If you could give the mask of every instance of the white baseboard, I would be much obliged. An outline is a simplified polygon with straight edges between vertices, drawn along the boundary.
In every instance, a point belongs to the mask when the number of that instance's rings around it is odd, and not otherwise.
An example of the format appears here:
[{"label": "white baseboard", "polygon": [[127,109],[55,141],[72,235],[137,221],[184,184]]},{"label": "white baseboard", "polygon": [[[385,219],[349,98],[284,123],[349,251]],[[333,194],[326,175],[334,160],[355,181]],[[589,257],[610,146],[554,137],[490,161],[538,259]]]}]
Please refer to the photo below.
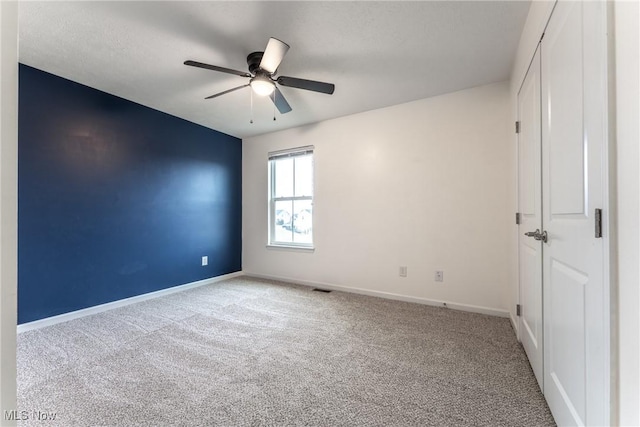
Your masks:
[{"label": "white baseboard", "polygon": [[244,276],[278,281],[340,291],[401,301],[448,308],[463,311],[471,312],[506,318],[510,318],[510,313],[504,310],[472,305],[456,303],[447,301],[441,301],[418,297],[415,297],[392,293],[345,286],[319,282],[295,279],[286,277],[267,275],[244,271]]},{"label": "white baseboard", "polygon": [[156,291],[123,299],[91,307],[50,317],[18,325],[16,333],[20,333],[49,326],[79,318],[99,313],[117,308],[171,294],[214,283],[243,275],[242,271],[236,272],[201,280]]},{"label": "white baseboard", "polygon": [[20,333],[61,323],[136,303],[210,284],[240,276],[252,277],[322,288],[358,294],[440,307],[501,317],[510,318],[516,332],[517,328],[515,321],[508,311],[479,306],[442,301],[385,292],[312,281],[294,279],[292,278],[239,271],[232,273],[185,284],[172,287],[132,297],[103,304],[26,323],[17,326],[17,332]]},{"label": "white baseboard", "polygon": [[512,326],[513,329],[517,339],[519,340],[519,331],[517,319],[513,317],[514,316],[510,313],[509,312],[509,316]]}]

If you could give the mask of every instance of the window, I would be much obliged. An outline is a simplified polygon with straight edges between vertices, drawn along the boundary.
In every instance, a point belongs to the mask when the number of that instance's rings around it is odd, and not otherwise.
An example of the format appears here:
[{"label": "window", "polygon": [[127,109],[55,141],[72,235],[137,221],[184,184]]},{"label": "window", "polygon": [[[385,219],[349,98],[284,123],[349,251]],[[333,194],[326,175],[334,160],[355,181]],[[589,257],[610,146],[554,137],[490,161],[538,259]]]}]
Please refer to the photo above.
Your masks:
[{"label": "window", "polygon": [[269,154],[269,245],[313,248],[313,147],[305,147],[297,149]]}]

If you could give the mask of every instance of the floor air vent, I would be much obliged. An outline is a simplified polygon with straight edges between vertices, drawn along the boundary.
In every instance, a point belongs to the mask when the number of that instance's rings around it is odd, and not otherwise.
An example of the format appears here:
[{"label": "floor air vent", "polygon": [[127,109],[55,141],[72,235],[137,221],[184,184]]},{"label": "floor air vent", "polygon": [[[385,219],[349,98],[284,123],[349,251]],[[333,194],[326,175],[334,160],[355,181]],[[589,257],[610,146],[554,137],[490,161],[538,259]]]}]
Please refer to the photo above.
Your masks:
[{"label": "floor air vent", "polygon": [[330,290],[323,289],[317,288],[313,288],[313,291],[326,293],[330,293],[332,291]]}]

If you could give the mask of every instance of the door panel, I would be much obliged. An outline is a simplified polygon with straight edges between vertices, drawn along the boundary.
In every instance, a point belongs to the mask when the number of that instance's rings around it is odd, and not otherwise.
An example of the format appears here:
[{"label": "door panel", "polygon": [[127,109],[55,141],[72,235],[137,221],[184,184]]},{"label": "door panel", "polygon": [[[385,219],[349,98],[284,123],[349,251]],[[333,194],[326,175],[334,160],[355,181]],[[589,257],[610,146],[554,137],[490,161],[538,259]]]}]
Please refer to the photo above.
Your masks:
[{"label": "door panel", "polygon": [[520,123],[520,132],[518,136],[518,164],[519,176],[518,180],[520,223],[519,231],[520,299],[521,310],[520,323],[520,339],[527,355],[541,390],[543,383],[543,340],[542,307],[542,243],[524,235],[525,232],[542,229],[541,164],[540,56],[537,51],[518,94],[518,119]]},{"label": "door panel", "polygon": [[554,139],[563,143],[549,144],[549,172],[552,185],[550,189],[550,210],[552,214],[584,214],[584,154],[583,140],[574,136],[582,134],[583,125],[582,62],[582,14],[577,11],[563,16],[563,22],[557,23],[565,30],[546,33],[544,43],[544,74],[552,77],[546,80],[547,108],[547,123],[554,128]]},{"label": "door panel", "polygon": [[557,390],[578,425],[584,424],[585,416],[585,359],[579,355],[584,353],[585,345],[584,331],[586,330],[584,319],[585,288],[588,281],[588,276],[552,258],[548,288],[551,294],[549,300],[550,304],[546,309],[547,316],[545,320],[557,326],[550,329],[547,336],[548,344],[553,350],[547,367],[551,370],[552,387]]},{"label": "door panel", "polygon": [[607,415],[608,390],[605,376],[609,373],[604,364],[607,345],[604,332],[607,299],[604,290],[604,263],[603,240],[594,237],[594,208],[603,208],[603,169],[606,129],[604,121],[606,114],[606,42],[604,2],[558,1],[541,44],[542,106],[542,135],[543,223],[549,239],[543,248],[544,337],[544,393],[558,425],[606,425],[609,421]]},{"label": "door panel", "polygon": [[[534,359],[534,363],[542,363],[541,353],[537,355],[537,350],[542,348],[542,327],[541,310],[536,309],[542,307],[542,295],[540,286],[533,285],[541,279],[541,259],[539,251],[526,245],[522,245],[521,264],[523,275],[532,279],[531,281],[523,281],[523,285],[521,299],[522,312],[521,312],[523,331],[530,342],[523,344],[530,359]],[[532,351],[536,353],[529,356]]]}]

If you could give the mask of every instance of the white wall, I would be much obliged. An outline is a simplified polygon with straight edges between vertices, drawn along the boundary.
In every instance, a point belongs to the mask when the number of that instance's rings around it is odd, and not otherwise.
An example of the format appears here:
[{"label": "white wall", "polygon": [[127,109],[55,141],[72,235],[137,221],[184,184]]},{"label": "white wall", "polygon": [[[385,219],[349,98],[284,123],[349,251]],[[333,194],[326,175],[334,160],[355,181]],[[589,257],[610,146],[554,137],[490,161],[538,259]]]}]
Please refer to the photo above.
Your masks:
[{"label": "white wall", "polygon": [[0,355],[1,359],[0,370],[0,425],[8,425],[4,418],[4,410],[16,409],[16,332],[17,318],[16,314],[17,274],[17,102],[18,81],[17,26],[18,6],[16,2],[0,1],[0,156],[0,289]]},{"label": "white wall", "polygon": [[[506,315],[508,290],[509,228],[513,220],[512,162],[514,146],[510,136],[508,83],[502,82],[243,140],[243,269],[246,273],[340,286],[492,309]],[[315,252],[305,252],[267,248],[267,152],[306,145],[315,145]],[[435,283],[434,270],[444,270],[444,283]],[[408,266],[408,278],[399,277],[398,270],[401,265]]]},{"label": "white wall", "polygon": [[614,3],[615,37],[616,126],[617,172],[617,216],[618,238],[617,246],[618,260],[617,268],[618,284],[618,388],[619,394],[618,405],[619,421],[621,425],[640,426],[640,251],[640,133],[639,129],[640,113],[640,68],[639,64],[640,48],[640,8],[637,1],[623,1]]}]

